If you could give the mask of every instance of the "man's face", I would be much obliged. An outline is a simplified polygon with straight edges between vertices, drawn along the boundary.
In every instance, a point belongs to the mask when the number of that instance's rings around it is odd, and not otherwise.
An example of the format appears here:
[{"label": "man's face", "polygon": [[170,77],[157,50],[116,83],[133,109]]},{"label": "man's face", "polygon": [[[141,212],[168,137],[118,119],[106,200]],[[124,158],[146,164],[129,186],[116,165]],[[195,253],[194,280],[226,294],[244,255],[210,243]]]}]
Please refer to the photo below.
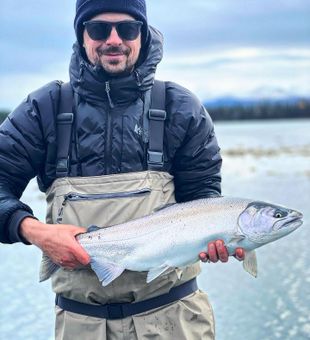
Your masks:
[{"label": "man's face", "polygon": [[[123,72],[130,72],[133,70],[134,66],[138,59],[141,47],[141,34],[134,40],[124,40],[120,38],[114,26],[110,35],[106,40],[92,40],[89,36],[86,29],[84,31],[84,47],[89,61],[93,64],[102,66],[105,71],[111,74],[115,74],[116,75]],[[92,18],[91,20],[98,20],[111,22],[115,22],[127,20],[136,20],[131,16],[126,14],[114,13],[103,13]]]}]

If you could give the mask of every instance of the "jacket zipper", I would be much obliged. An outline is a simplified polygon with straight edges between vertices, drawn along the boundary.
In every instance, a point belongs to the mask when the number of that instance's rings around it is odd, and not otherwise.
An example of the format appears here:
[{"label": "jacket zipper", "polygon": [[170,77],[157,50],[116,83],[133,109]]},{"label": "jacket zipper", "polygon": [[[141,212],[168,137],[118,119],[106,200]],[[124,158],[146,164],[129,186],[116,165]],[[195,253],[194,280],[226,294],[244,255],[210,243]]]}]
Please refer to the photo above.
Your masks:
[{"label": "jacket zipper", "polygon": [[85,65],[85,63],[83,61],[80,63],[79,76],[78,81],[81,85],[83,76]]},{"label": "jacket zipper", "polygon": [[110,108],[114,108],[114,105],[111,98],[110,94],[111,88],[110,90],[110,85],[109,81],[106,81],[105,84],[105,89],[107,96],[109,102]]},{"label": "jacket zipper", "polygon": [[140,87],[142,84],[139,72],[136,70],[134,72],[138,87]]},{"label": "jacket zipper", "polygon": [[114,107],[110,95],[110,85],[108,81],[107,80],[105,84],[106,86],[105,90],[109,101],[110,109],[111,110],[107,110],[106,121],[105,145],[104,159],[105,175],[107,175],[111,173],[111,167],[112,161],[111,157],[112,151],[112,120],[111,111]]}]

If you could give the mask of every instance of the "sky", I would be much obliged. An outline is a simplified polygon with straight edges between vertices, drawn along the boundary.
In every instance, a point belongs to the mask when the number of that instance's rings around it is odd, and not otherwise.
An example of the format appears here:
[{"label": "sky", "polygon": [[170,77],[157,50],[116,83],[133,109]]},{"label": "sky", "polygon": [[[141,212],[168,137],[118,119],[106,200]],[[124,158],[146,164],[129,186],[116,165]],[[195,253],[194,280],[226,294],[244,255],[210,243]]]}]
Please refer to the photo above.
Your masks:
[{"label": "sky", "polygon": [[[148,9],[148,22],[164,33],[164,58],[158,68],[157,79],[174,81],[190,89],[203,101],[224,97],[255,98],[280,98],[292,96],[310,97],[310,0],[195,0],[191,1],[173,0],[146,0]],[[32,91],[55,79],[68,80],[68,67],[73,43],[75,39],[73,24],[75,9],[75,0],[38,1],[34,0],[2,0],[0,6],[0,109],[13,109]]]}]

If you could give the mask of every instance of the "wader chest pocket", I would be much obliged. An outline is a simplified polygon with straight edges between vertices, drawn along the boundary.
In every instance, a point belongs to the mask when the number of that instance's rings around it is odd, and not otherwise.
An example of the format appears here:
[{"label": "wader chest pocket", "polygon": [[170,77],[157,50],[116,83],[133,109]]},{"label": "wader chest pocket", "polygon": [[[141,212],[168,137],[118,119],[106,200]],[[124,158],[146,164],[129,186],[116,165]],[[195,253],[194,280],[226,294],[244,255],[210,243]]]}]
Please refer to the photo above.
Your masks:
[{"label": "wader chest pocket", "polygon": [[144,206],[144,212],[145,210],[145,202],[153,191],[149,188],[145,188],[139,190],[126,192],[104,193],[87,194],[83,193],[71,192],[64,196],[60,207],[57,213],[57,223],[66,224],[73,224],[79,226],[87,227],[90,225],[96,225],[99,227],[106,227],[112,224],[116,224],[121,223],[125,220],[133,219],[139,209]]}]

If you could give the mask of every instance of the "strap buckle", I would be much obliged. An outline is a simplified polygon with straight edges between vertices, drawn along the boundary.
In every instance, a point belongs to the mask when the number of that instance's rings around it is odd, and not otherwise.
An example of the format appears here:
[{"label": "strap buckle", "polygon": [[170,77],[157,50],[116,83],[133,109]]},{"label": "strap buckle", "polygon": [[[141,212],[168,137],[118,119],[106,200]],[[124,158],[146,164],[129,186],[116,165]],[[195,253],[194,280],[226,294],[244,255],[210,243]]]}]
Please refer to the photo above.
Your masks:
[{"label": "strap buckle", "polygon": [[58,124],[72,124],[73,122],[73,118],[74,116],[72,112],[67,112],[63,113],[59,113],[57,116],[57,120]]},{"label": "strap buckle", "polygon": [[62,158],[57,160],[56,172],[56,176],[58,177],[62,177],[68,174],[69,164],[69,159],[67,158]]},{"label": "strap buckle", "polygon": [[167,111],[156,109],[150,109],[149,112],[149,119],[152,120],[163,121],[165,120],[167,115],[166,112]]},{"label": "strap buckle", "polygon": [[163,153],[161,152],[154,151],[148,150],[148,163],[152,165],[156,165],[161,166],[164,164]]}]

